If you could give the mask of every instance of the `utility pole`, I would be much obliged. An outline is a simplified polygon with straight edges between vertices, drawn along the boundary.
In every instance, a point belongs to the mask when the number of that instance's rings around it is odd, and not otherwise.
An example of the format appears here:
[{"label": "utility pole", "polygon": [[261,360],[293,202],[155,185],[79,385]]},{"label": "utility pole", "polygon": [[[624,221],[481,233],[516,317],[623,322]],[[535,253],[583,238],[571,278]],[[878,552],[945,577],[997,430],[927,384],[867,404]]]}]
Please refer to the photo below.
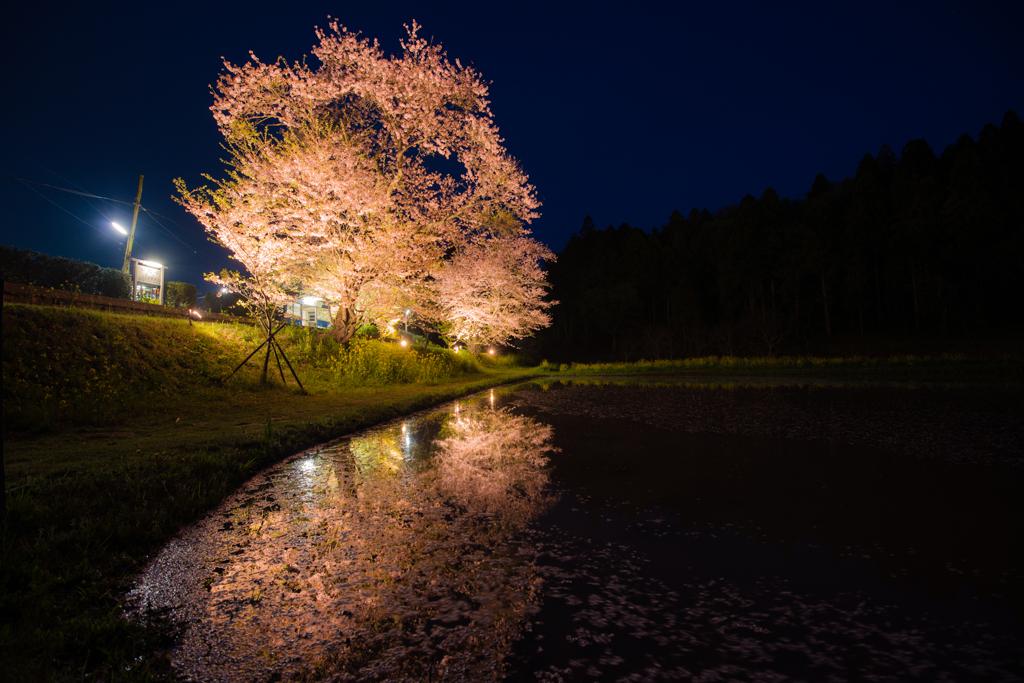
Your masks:
[{"label": "utility pole", "polygon": [[128,275],[130,263],[133,241],[139,210],[144,176],[140,175],[137,194],[134,205],[133,215],[130,232],[128,238],[123,267],[123,272]]}]

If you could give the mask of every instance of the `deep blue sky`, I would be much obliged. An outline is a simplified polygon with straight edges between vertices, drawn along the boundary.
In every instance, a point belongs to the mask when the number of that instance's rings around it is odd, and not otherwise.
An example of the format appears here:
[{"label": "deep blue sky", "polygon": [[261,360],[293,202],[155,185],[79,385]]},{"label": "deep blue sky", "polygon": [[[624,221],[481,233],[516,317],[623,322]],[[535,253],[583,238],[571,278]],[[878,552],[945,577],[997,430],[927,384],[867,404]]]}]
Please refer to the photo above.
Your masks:
[{"label": "deep blue sky", "polygon": [[[1024,2],[891,1],[876,3],[581,2],[497,3],[328,2],[282,3],[141,3],[7,4],[0,15],[4,97],[0,113],[0,172],[131,202],[139,174],[146,175],[142,205],[176,222],[162,221],[181,243],[144,216],[140,221],[134,255],[169,265],[168,279],[192,282],[205,292],[202,272],[233,265],[222,250],[207,241],[199,225],[171,200],[176,176],[196,186],[204,173],[221,175],[219,139],[210,111],[209,87],[221,70],[221,56],[240,63],[253,51],[266,62],[282,55],[292,61],[310,53],[316,25],[326,26],[328,14],[397,53],[404,24],[416,19],[453,58],[472,64],[492,83],[492,109],[510,152],[522,162],[544,203],[534,234],[558,252],[589,213],[599,227],[626,222],[647,229],[664,224],[673,209],[719,208],[772,185],[782,196],[802,197],[818,172],[835,181],[853,174],[861,157],[887,143],[898,153],[907,140],[924,137],[938,154],[965,132],[975,136],[987,122],[999,124],[1007,108],[1024,115]],[[124,243],[109,229],[109,219],[130,223],[130,208],[0,178],[3,243],[120,268]]]}]

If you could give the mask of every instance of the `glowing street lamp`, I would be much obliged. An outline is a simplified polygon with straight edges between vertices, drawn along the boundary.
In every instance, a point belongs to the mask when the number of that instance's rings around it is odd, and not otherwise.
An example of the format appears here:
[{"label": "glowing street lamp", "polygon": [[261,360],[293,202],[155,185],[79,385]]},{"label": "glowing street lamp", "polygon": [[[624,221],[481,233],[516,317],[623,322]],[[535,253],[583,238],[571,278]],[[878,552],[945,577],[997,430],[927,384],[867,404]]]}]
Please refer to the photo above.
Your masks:
[{"label": "glowing street lamp", "polygon": [[407,340],[403,339],[400,341],[400,345],[403,347],[407,346]]},{"label": "glowing street lamp", "polygon": [[128,231],[126,230],[116,222],[111,222],[111,224],[117,231],[123,235],[127,236],[128,235]]},{"label": "glowing street lamp", "polygon": [[488,353],[493,356],[495,354],[495,350],[492,348],[493,349],[489,349]]}]

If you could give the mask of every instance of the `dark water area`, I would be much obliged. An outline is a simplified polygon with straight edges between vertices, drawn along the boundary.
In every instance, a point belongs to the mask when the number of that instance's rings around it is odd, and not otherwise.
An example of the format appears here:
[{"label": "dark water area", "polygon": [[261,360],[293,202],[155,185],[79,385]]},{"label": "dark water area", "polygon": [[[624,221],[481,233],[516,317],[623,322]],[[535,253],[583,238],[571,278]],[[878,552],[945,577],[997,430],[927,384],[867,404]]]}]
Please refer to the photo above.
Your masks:
[{"label": "dark water area", "polygon": [[[790,386],[770,385],[683,386],[578,382],[521,388],[511,400],[518,409],[554,427],[553,484],[564,491],[559,504],[535,526],[542,570],[549,582],[547,600],[518,649],[524,672],[543,662],[551,676],[572,680],[596,677],[612,680],[1021,680],[1024,601],[1024,517],[1021,513],[1022,397],[1015,387]],[[536,680],[532,673],[511,678]]]},{"label": "dark water area", "polygon": [[179,630],[171,657],[178,671],[191,680],[889,680],[1012,681],[1024,678],[1024,518],[1024,391],[1018,386],[799,385],[775,382],[597,381],[527,383],[461,401],[300,454],[254,478],[250,485],[170,543],[140,579],[129,600],[137,618],[167,617]]}]

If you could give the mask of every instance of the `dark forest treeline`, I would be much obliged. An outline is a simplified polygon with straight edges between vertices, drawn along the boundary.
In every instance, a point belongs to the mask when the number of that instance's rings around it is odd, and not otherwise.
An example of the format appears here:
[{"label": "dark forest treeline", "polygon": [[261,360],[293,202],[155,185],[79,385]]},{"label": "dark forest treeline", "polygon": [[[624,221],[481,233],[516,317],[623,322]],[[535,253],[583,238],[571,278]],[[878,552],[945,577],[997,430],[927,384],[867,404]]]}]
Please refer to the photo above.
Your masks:
[{"label": "dark forest treeline", "polygon": [[576,358],[655,359],[711,354],[766,355],[803,350],[806,339],[831,335],[909,332],[924,335],[981,335],[1021,327],[1024,306],[1024,123],[1010,110],[999,127],[987,124],[976,141],[966,134],[937,157],[924,139],[908,141],[898,159],[887,146],[862,158],[854,178],[832,183],[819,173],[802,201],[779,197],[772,187],[712,214],[694,209],[685,217],[674,211],[667,224],[648,233],[626,224],[597,231],[589,216],[549,269],[552,297],[560,302],[553,310],[553,324],[542,341],[549,356]]}]

